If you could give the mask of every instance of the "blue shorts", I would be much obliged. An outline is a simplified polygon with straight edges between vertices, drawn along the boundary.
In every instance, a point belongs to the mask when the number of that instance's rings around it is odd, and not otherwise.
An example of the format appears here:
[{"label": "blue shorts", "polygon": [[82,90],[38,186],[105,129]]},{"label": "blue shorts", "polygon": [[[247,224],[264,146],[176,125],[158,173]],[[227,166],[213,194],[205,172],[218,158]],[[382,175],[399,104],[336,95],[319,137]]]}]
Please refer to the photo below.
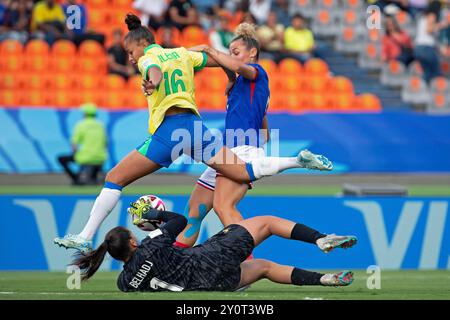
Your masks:
[{"label": "blue shorts", "polygon": [[166,116],[164,120],[153,135],[136,148],[138,152],[154,162],[164,167],[168,167],[179,157],[184,153],[196,161],[206,162],[214,156],[223,144],[215,138],[208,141],[203,139],[205,133],[210,131],[203,123],[200,117],[191,113],[185,113]]}]

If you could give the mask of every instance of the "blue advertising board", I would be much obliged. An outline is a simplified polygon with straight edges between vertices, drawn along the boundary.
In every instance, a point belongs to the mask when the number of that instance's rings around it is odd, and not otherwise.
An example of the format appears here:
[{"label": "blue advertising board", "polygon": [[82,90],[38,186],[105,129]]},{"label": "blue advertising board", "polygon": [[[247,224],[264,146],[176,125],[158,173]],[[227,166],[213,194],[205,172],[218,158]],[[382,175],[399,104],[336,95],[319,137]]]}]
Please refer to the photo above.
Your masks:
[{"label": "blue advertising board", "polygon": [[[385,172],[431,173],[450,172],[450,115],[430,115],[411,112],[384,112],[363,114],[327,113],[288,114],[284,113],[268,115],[270,129],[280,130],[271,134],[272,141],[266,148],[271,155],[291,156],[297,154],[299,150],[306,148],[329,157],[334,162],[334,170],[328,174],[338,173]],[[71,152],[70,137],[76,124],[82,117],[80,110],[60,110],[49,108],[32,108],[6,109],[0,108],[0,172],[9,173],[32,173],[63,172],[57,160],[57,156]],[[109,142],[109,158],[104,167],[106,171],[123,158],[123,157],[146,139],[148,114],[147,110],[129,111],[110,111],[100,110],[97,118],[105,124]],[[204,112],[201,117],[209,128],[222,130],[224,126],[225,112]],[[179,173],[200,174],[205,168],[204,164],[196,164],[177,163],[162,171]],[[286,174],[307,173],[304,169],[287,170]],[[279,139],[279,144],[274,143]]]},{"label": "blue advertising board", "polygon": [[[384,269],[450,269],[450,222],[448,218],[450,197],[332,197],[255,196],[250,195],[243,199],[238,207],[246,218],[261,215],[274,215],[306,224],[324,233],[351,234],[358,236],[358,243],[354,248],[347,250],[336,250],[326,255],[316,247],[310,244],[273,237],[261,244],[254,252],[255,257],[271,259],[276,262],[311,269],[365,269],[371,265],[377,265]],[[0,270],[64,270],[71,259],[70,252],[53,245],[53,238],[69,233],[78,233],[87,221],[95,196],[44,196],[2,195],[0,201]],[[131,219],[127,216],[126,207],[137,196],[124,196],[110,215],[104,222],[94,240],[94,246],[99,245],[107,231],[117,225],[122,225],[130,228],[141,238],[147,235],[131,224]],[[212,211],[205,220],[200,233],[199,242],[203,241],[220,230],[222,226],[216,215]],[[184,196],[161,196],[169,210],[182,213],[189,197]],[[110,258],[102,265],[102,270],[117,270],[121,265]]]}]

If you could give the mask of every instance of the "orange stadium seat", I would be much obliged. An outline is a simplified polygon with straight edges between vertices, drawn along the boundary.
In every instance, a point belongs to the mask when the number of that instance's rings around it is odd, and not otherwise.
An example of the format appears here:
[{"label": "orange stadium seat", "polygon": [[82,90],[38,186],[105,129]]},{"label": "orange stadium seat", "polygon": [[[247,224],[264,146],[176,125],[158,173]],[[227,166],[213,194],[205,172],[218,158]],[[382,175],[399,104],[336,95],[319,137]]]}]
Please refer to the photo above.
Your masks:
[{"label": "orange stadium seat", "polygon": [[122,90],[124,91],[108,91],[103,93],[102,96],[102,101],[104,106],[111,109],[125,109],[127,106],[127,91]]},{"label": "orange stadium seat", "polygon": [[283,110],[284,106],[284,94],[279,91],[273,91],[275,92],[271,92],[271,94],[269,102],[269,107],[268,112],[277,111]]},{"label": "orange stadium seat", "polygon": [[446,93],[438,92],[436,92],[431,95],[431,99],[430,104],[433,108],[434,109],[443,109],[447,107],[447,112],[448,110],[449,102],[450,102],[448,97],[444,94]]},{"label": "orange stadium seat", "polygon": [[327,111],[331,109],[332,109],[332,103],[329,94],[321,93],[314,93],[308,96],[309,103],[309,107],[313,110],[318,111]]},{"label": "orange stadium seat", "polygon": [[2,56],[0,60],[0,70],[2,70],[2,72],[16,72],[21,71],[24,67],[24,59],[20,56],[6,55],[8,56]]},{"label": "orange stadium seat", "polygon": [[278,70],[281,74],[285,75],[289,74],[293,74],[300,75],[302,71],[302,67],[301,63],[294,59],[290,58],[286,58],[282,60],[281,60],[279,64],[278,65]]},{"label": "orange stadium seat", "polygon": [[50,70],[56,73],[60,73],[64,72],[71,73],[75,71],[76,71],[76,62],[77,60],[72,56],[63,56],[65,55],[59,56],[60,55],[52,57],[50,64]]},{"label": "orange stadium seat", "polygon": [[327,76],[329,72],[328,64],[321,59],[317,58],[314,58],[307,61],[304,66],[304,69],[308,76],[312,75],[321,76]]},{"label": "orange stadium seat", "polygon": [[106,56],[103,55],[96,58],[91,57],[87,58],[79,58],[76,62],[76,68],[78,72],[89,74],[105,75],[107,71],[107,69]]},{"label": "orange stadium seat", "polygon": [[77,92],[73,92],[66,90],[55,90],[51,91],[51,99],[52,103],[51,104],[58,107],[74,107],[78,106],[81,102],[81,100],[78,93]]},{"label": "orange stadium seat", "polygon": [[12,72],[8,73],[4,73],[0,74],[0,89],[11,90],[19,90],[23,89],[23,85],[24,79],[25,74],[15,73],[16,72]]},{"label": "orange stadium seat", "polygon": [[272,94],[276,91],[283,90],[284,85],[284,81],[285,77],[282,75],[278,73],[274,73],[276,74],[270,76],[269,79],[269,88]]},{"label": "orange stadium seat", "polygon": [[206,83],[204,79],[204,77],[196,76],[195,75],[194,80],[195,90],[198,91],[202,91],[207,89],[207,87]]},{"label": "orange stadium seat", "polygon": [[27,90],[27,93],[22,95],[21,101],[23,105],[28,106],[41,106],[50,105],[50,96],[48,91],[40,90]]},{"label": "orange stadium seat", "polygon": [[341,76],[337,76],[331,79],[331,85],[332,93],[335,94],[352,94],[354,90],[352,81],[349,79],[345,77]]},{"label": "orange stadium seat", "polygon": [[53,59],[57,57],[62,57],[62,56],[66,57],[68,56],[72,58],[76,55],[77,49],[75,45],[72,41],[66,40],[58,40],[52,45],[51,49],[52,59]]},{"label": "orange stadium seat", "polygon": [[378,97],[374,95],[369,93],[365,93],[358,96],[357,97],[355,105],[360,110],[382,111],[382,106],[379,98]]},{"label": "orange stadium seat", "polygon": [[345,10],[343,17],[343,21],[345,25],[350,26],[354,26],[358,23],[358,19],[359,19],[356,11],[352,10]]},{"label": "orange stadium seat", "polygon": [[19,106],[23,103],[21,98],[23,94],[22,90],[17,90],[19,89],[13,90],[1,90],[0,88],[0,105],[10,107]]},{"label": "orange stadium seat", "polygon": [[128,78],[126,86],[127,88],[127,90],[133,91],[137,91],[141,92],[142,79],[141,75],[137,74]]},{"label": "orange stadium seat", "polygon": [[301,92],[291,92],[286,94],[285,93],[285,98],[283,100],[283,110],[286,111],[295,112],[299,112],[303,110],[305,108],[303,96],[302,96]]},{"label": "orange stadium seat", "polygon": [[21,43],[20,42],[16,40],[12,40],[8,39],[1,42],[0,43],[0,56],[4,57],[5,56],[15,56],[17,57],[23,54],[23,47]]},{"label": "orange stadium seat", "polygon": [[324,76],[318,75],[320,76],[313,76],[305,78],[304,85],[307,90],[315,93],[326,92],[329,86],[330,78],[327,77],[329,76]]},{"label": "orange stadium seat", "polygon": [[35,57],[38,56],[48,56],[50,53],[50,47],[46,41],[37,39],[35,39],[28,42],[25,47],[25,54]]},{"label": "orange stadium seat", "polygon": [[110,20],[110,11],[107,9],[90,9],[89,11],[88,24],[90,28],[98,30],[99,29],[103,27],[105,27],[111,30],[111,26],[109,26]]},{"label": "orange stadium seat", "polygon": [[103,101],[103,96],[100,90],[96,89],[92,89],[90,90],[80,90],[78,91],[79,97],[79,101],[81,102],[85,102],[87,101],[92,102],[98,105],[99,106],[103,106],[104,102]]},{"label": "orange stadium seat", "polygon": [[269,79],[274,75],[277,73],[277,65],[273,60],[267,59],[262,59],[258,61],[260,62],[259,63],[264,69],[268,75]]},{"label": "orange stadium seat", "polygon": [[86,3],[89,8],[89,9],[96,8],[109,8],[111,3],[110,2],[109,0],[85,0]]},{"label": "orange stadium seat", "polygon": [[132,8],[133,0],[112,0],[112,4],[114,8],[119,8],[122,10],[127,10]]},{"label": "orange stadium seat", "polygon": [[25,66],[27,71],[32,72],[36,72],[41,73],[49,71],[50,59],[48,55],[38,55],[33,57],[33,59],[26,59],[25,62]]},{"label": "orange stadium seat", "polygon": [[[177,27],[172,27],[171,30],[171,39],[174,44],[178,45],[182,45],[183,41],[183,36],[179,29],[175,28]],[[164,31],[164,27],[161,27],[156,31],[152,33],[155,35],[156,43],[161,43],[162,41]],[[197,44],[201,44],[203,43],[199,43]]]},{"label": "orange stadium seat", "polygon": [[355,104],[356,100],[354,95],[352,94],[347,94],[343,93],[345,94],[340,94],[334,95],[333,93],[332,100],[332,108],[335,110],[339,110],[348,111],[357,109]]},{"label": "orange stadium seat", "polygon": [[76,92],[77,79],[78,75],[76,74],[56,73],[54,73],[50,75],[49,80],[49,87],[54,90],[58,90],[65,91],[63,90]]},{"label": "orange stadium seat", "polygon": [[101,88],[103,88],[103,84],[100,82],[104,81],[104,78],[98,75],[94,74],[79,74],[75,77],[76,89],[79,90],[95,90],[93,91],[102,92]]},{"label": "orange stadium seat", "polygon": [[382,35],[381,31],[375,28],[371,29],[368,29],[367,32],[368,32],[367,35],[369,41],[372,42],[380,42],[381,40]]},{"label": "orange stadium seat", "polygon": [[103,79],[100,83],[107,92],[118,91],[124,91],[126,88],[126,82],[123,77],[114,74],[110,74],[103,78]]},{"label": "orange stadium seat", "polygon": [[205,79],[208,81],[204,81],[204,83],[203,87],[208,90],[215,91],[220,91],[224,92],[227,83],[227,79],[225,74],[218,74],[212,73],[214,74],[209,75],[203,79]]},{"label": "orange stadium seat", "polygon": [[226,102],[227,100],[223,92],[217,92],[213,93],[210,93],[208,96],[209,98],[206,105],[205,104],[206,109],[218,110],[222,110],[222,111],[226,109]]},{"label": "orange stadium seat", "polygon": [[140,90],[127,90],[126,92],[127,94],[125,103],[127,107],[135,109],[145,109],[148,107],[148,103],[146,98]]},{"label": "orange stadium seat", "polygon": [[207,36],[203,30],[203,29],[197,26],[188,26],[183,30],[182,35],[182,45],[188,48],[196,45],[205,44],[209,43]]},{"label": "orange stadium seat", "polygon": [[26,76],[24,77],[23,86],[25,90],[42,90],[47,91],[46,89],[49,87],[50,79],[48,75],[44,73],[26,73]]},{"label": "orange stadium seat", "polygon": [[79,47],[78,53],[78,57],[82,58],[89,57],[97,58],[100,56],[104,56],[105,54],[105,50],[103,46],[98,42],[93,40],[86,40],[81,43]]},{"label": "orange stadium seat", "polygon": [[288,74],[290,75],[281,76],[283,77],[278,79],[282,79],[279,87],[281,91],[294,92],[300,91],[302,88],[303,82],[302,84],[301,78],[300,78],[294,74]]}]

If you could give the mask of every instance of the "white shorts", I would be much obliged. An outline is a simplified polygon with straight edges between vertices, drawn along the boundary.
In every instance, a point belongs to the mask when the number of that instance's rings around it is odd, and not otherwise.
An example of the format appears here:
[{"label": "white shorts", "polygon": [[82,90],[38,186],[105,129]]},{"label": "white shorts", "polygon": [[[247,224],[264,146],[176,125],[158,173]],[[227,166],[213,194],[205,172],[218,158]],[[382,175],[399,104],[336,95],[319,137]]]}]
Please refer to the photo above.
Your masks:
[{"label": "white shorts", "polygon": [[[243,145],[241,146],[235,147],[231,149],[236,155],[244,161],[247,162],[257,158],[265,157],[265,152],[263,148],[259,148],[254,146]],[[197,181],[197,184],[205,188],[213,191],[215,190],[215,186],[217,173],[215,169],[208,167],[203,173]],[[250,182],[249,186],[250,190],[252,188],[252,184]]]}]

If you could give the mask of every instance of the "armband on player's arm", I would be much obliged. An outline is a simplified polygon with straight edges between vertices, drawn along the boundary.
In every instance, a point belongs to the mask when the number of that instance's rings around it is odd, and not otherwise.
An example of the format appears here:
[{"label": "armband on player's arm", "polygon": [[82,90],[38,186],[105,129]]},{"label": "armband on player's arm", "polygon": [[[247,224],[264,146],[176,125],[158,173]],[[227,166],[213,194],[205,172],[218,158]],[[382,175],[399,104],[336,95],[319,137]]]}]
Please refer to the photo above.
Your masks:
[{"label": "armband on player's arm", "polygon": [[171,234],[174,239],[183,231],[187,224],[187,220],[184,216],[174,212],[158,210],[151,207],[148,211],[142,214],[142,219],[153,220],[159,220],[166,223],[160,228],[167,230]]}]

